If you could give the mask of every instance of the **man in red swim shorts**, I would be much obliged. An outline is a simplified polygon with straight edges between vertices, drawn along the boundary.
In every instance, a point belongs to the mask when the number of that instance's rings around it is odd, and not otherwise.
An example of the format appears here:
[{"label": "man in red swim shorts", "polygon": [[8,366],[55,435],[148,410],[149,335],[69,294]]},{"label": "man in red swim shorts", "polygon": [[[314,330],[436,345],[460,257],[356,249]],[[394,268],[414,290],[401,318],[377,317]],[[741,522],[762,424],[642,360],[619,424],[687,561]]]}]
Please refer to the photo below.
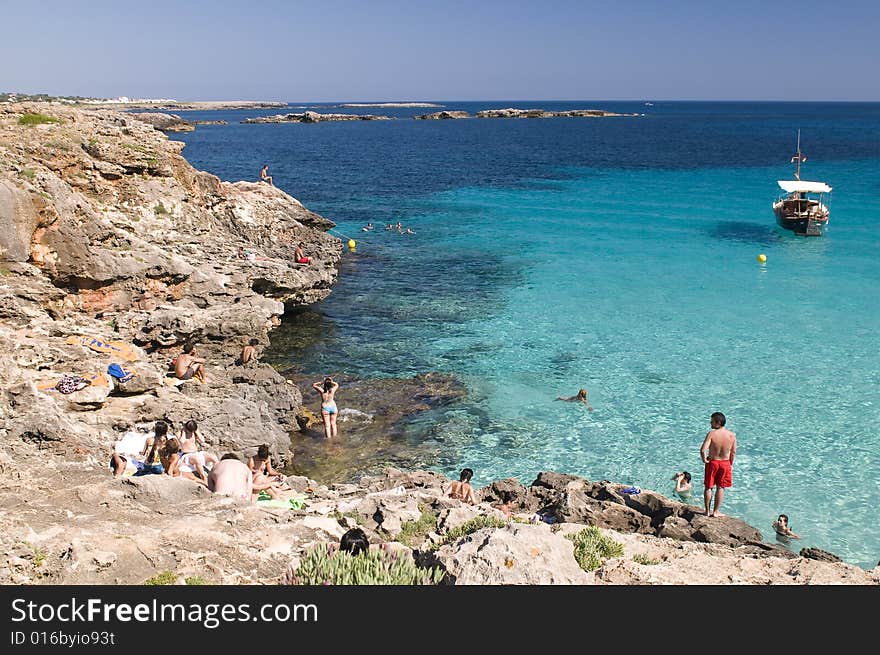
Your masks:
[{"label": "man in red swim shorts", "polygon": [[[732,467],[736,452],[736,435],[724,427],[726,423],[726,418],[722,412],[714,412],[710,418],[711,429],[707,434],[700,448],[700,456],[705,465],[704,478],[704,493],[705,511],[707,516],[724,516],[719,511],[724,495],[724,489],[732,486]],[[714,510],[710,512],[710,507],[712,500],[713,486],[715,490]]]}]

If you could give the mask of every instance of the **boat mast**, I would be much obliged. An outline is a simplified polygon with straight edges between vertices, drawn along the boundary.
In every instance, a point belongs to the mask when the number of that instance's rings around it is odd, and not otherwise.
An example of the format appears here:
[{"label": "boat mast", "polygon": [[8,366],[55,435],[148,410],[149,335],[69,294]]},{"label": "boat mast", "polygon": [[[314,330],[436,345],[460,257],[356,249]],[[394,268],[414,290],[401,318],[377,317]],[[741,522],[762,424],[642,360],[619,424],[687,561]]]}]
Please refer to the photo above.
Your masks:
[{"label": "boat mast", "polygon": [[800,181],[800,174],[799,174],[801,162],[802,156],[801,158],[800,143],[800,131],[798,128],[797,145],[797,156],[796,154],[797,162],[797,166],[795,176],[796,180]]}]

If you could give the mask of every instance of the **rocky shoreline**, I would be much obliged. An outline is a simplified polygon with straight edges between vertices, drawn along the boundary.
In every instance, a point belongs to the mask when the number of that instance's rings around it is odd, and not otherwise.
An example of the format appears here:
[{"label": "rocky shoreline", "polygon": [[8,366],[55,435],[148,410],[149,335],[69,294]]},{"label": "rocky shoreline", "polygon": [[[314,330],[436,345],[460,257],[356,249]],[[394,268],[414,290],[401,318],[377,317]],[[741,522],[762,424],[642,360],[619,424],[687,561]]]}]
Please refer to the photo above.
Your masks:
[{"label": "rocky shoreline", "polygon": [[[276,188],[263,183],[227,182],[191,167],[181,155],[182,146],[133,114],[29,102],[0,107],[0,344],[7,355],[0,362],[0,545],[0,583],[140,584],[162,574],[177,582],[277,584],[286,568],[317,543],[337,540],[347,527],[362,525],[374,541],[402,540],[421,564],[442,567],[446,583],[465,584],[812,584],[879,584],[880,570],[864,571],[817,550],[795,554],[762,541],[759,531],[734,518],[711,519],[655,493],[623,494],[621,485],[544,472],[527,488],[515,480],[496,481],[482,490],[483,503],[471,507],[443,496],[444,476],[391,469],[370,476],[382,461],[369,461],[369,440],[352,449],[363,466],[351,482],[328,485],[299,475],[287,478],[303,502],[297,510],[270,508],[216,496],[192,481],[164,476],[114,479],[106,466],[113,444],[125,430],[169,419],[176,427],[191,417],[199,422],[212,450],[248,455],[267,442],[277,463],[290,467],[291,437],[316,443],[315,418],[302,404],[306,378],[281,375],[268,364],[236,364],[242,346],[254,337],[262,350],[287,307],[317,303],[331,292],[343,248],[340,240],[326,232],[335,225]],[[394,393],[416,410],[455,400],[463,391],[453,380],[428,374],[379,391],[384,396]],[[595,524],[622,545],[623,553],[586,572],[577,564],[566,536]],[[186,342],[196,342],[207,363],[207,382],[174,380],[167,364]],[[92,384],[65,395],[53,388],[63,374],[88,377]],[[120,360],[137,375],[126,383],[107,376],[107,368]],[[370,410],[368,384],[344,378],[352,399],[360,395]],[[453,531],[479,516],[491,524],[452,540]],[[293,244],[304,241],[311,265],[293,263]],[[321,459],[321,448],[305,449],[304,458]]]}]

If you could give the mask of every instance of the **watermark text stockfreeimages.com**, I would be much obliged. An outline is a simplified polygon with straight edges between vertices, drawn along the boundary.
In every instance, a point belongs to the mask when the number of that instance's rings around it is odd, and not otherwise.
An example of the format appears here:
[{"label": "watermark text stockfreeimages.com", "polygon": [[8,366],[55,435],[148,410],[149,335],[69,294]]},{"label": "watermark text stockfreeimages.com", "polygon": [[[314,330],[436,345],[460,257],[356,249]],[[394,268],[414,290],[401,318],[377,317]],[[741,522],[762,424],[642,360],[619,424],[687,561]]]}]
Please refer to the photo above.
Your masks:
[{"label": "watermark text stockfreeimages.com", "polygon": [[12,601],[12,623],[47,623],[53,622],[70,623],[118,622],[169,623],[182,623],[199,624],[208,629],[214,629],[225,623],[256,622],[318,622],[318,607],[314,604],[267,603],[258,605],[247,603],[175,603],[159,602],[156,598],[149,602],[133,603],[108,603],[99,598],[78,599],[72,596],[69,600],[52,602],[38,602],[17,598]]}]

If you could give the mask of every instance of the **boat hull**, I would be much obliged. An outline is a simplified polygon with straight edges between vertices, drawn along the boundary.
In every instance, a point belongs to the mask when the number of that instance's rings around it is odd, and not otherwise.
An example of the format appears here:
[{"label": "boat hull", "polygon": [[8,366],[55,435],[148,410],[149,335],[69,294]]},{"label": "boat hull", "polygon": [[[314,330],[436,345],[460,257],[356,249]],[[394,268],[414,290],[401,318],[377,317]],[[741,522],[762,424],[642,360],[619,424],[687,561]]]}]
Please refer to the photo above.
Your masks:
[{"label": "boat hull", "polygon": [[804,217],[790,217],[777,212],[776,215],[776,222],[782,228],[804,236],[822,236],[827,226],[827,220],[818,220],[814,218]]}]

